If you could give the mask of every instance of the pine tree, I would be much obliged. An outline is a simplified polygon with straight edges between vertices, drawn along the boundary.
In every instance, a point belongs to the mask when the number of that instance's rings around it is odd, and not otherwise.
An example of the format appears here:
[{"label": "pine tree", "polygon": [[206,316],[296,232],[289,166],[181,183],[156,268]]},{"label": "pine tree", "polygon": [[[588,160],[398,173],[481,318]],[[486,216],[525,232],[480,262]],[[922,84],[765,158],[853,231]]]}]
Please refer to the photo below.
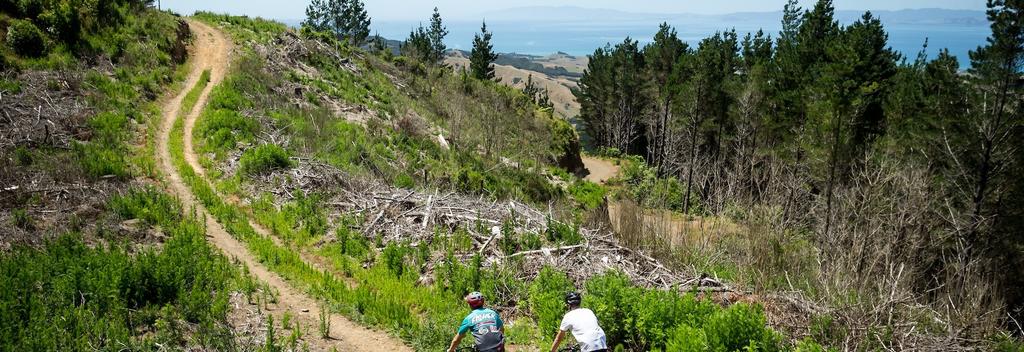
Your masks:
[{"label": "pine tree", "polygon": [[631,154],[640,154],[646,151],[646,139],[643,134],[644,128],[641,121],[648,104],[646,97],[643,93],[643,89],[646,85],[645,76],[645,64],[644,57],[640,51],[638,42],[627,37],[624,41],[616,46],[612,56],[613,63],[612,78],[612,90],[614,99],[610,108],[612,112],[608,140],[610,146]]},{"label": "pine tree", "polygon": [[553,108],[553,104],[550,100],[549,91],[547,88],[539,88],[532,78],[532,74],[529,74],[522,90],[524,95],[530,98],[532,102],[543,108]]},{"label": "pine tree", "polygon": [[650,100],[653,104],[646,119],[648,146],[647,155],[650,162],[663,176],[667,170],[665,162],[669,148],[670,124],[674,119],[673,107],[678,96],[679,85],[686,79],[687,73],[677,68],[681,56],[689,50],[688,45],[679,39],[675,29],[663,22],[654,38],[653,42],[644,48],[644,53],[647,66],[647,79],[650,84],[649,92],[651,96]]},{"label": "pine tree", "polygon": [[970,204],[972,217],[975,221],[965,239],[972,247],[983,249],[993,245],[996,239],[986,235],[990,224],[988,219],[998,219],[1005,210],[1003,203],[998,199],[1007,187],[1020,187],[1022,176],[1010,174],[1011,170],[1020,170],[1021,166],[1014,163],[1021,158],[1016,155],[1024,152],[1021,146],[1024,135],[1024,103],[1021,98],[1024,93],[1024,87],[1021,83],[1024,72],[1024,21],[1024,0],[989,0],[987,14],[991,24],[992,34],[987,40],[987,44],[969,53],[973,65],[969,71],[973,75],[972,84],[977,88],[972,98],[975,112],[969,115],[969,134],[965,138],[961,160],[970,170],[963,178],[971,185]]},{"label": "pine tree", "polygon": [[735,127],[728,113],[732,98],[728,90],[728,84],[732,79],[738,63],[738,45],[735,32],[715,33],[717,34],[701,41],[693,59],[693,77],[689,85],[689,96],[693,99],[688,110],[689,158],[687,165],[687,182],[684,201],[684,213],[688,213],[691,195],[695,186],[693,182],[695,168],[699,151],[705,150],[719,167],[723,167],[723,155],[728,136]]},{"label": "pine tree", "polygon": [[523,92],[526,96],[530,97],[530,99],[535,101],[537,96],[540,92],[540,89],[537,87],[532,78],[532,74],[529,74],[526,82],[524,85]]},{"label": "pine tree", "polygon": [[331,31],[340,39],[346,40],[350,45],[361,46],[369,35],[369,28],[371,21],[361,0],[313,0],[306,10],[307,18],[302,25],[316,31]]},{"label": "pine tree", "polygon": [[897,73],[897,61],[901,60],[901,55],[887,46],[888,36],[878,18],[873,16],[870,12],[866,12],[861,18],[846,29],[845,36],[845,41],[858,56],[853,68],[856,74],[855,79],[859,87],[855,109],[856,113],[853,117],[852,146],[855,155],[862,155],[875,138],[883,133],[886,121],[883,109],[883,100],[887,93],[890,79]]},{"label": "pine tree", "polygon": [[493,80],[495,77],[495,71],[493,63],[498,58],[497,54],[493,52],[493,47],[491,43],[492,33],[488,32],[485,21],[482,25],[480,34],[475,35],[473,43],[473,48],[470,55],[470,69],[473,77],[482,80]]},{"label": "pine tree", "polygon": [[327,14],[331,31],[335,34],[336,37],[341,38],[343,32],[345,32],[347,25],[345,14],[347,7],[348,0],[328,0],[327,7],[324,11]]},{"label": "pine tree", "polygon": [[444,27],[441,16],[437,7],[435,7],[431,18],[430,25],[427,35],[430,45],[429,60],[434,63],[440,63],[443,59],[447,48],[443,41],[444,39],[449,33],[446,27]]},{"label": "pine tree", "polygon": [[328,13],[327,12],[329,4],[335,0],[313,0],[306,8],[305,13],[307,18],[302,24],[303,27],[307,27],[315,31],[326,31],[332,29]]},{"label": "pine tree", "polygon": [[772,63],[774,52],[772,39],[761,30],[752,36],[748,32],[742,43],[742,68],[735,94],[735,102],[731,110],[737,125],[736,142],[737,166],[744,169],[746,189],[754,199],[760,198],[760,190],[758,186],[764,178],[766,168],[762,162],[765,160],[760,152],[765,146],[769,145],[768,120],[773,113],[769,99]]},{"label": "pine tree", "polygon": [[350,44],[356,46],[360,46],[364,44],[370,33],[369,27],[371,23],[371,19],[366,12],[364,4],[361,0],[341,0],[346,4],[343,7],[343,21],[344,25],[341,31],[343,38],[347,39]]},{"label": "pine tree", "polygon": [[419,27],[411,31],[409,36],[402,45],[400,49],[403,56],[411,57],[424,62],[432,62],[432,48],[428,32],[421,24]]},{"label": "pine tree", "polygon": [[545,88],[536,96],[535,103],[542,108],[553,109],[554,105],[550,98],[550,94],[549,89]]},{"label": "pine tree", "polygon": [[769,70],[770,82],[767,86],[767,98],[775,108],[776,112],[770,115],[765,127],[764,133],[767,146],[776,153],[794,159],[798,158],[793,148],[788,148],[795,144],[795,136],[802,126],[804,111],[802,84],[802,77],[807,69],[799,54],[799,30],[803,23],[803,11],[798,5],[798,0],[789,0],[784,9],[782,28],[776,44],[777,51]]}]

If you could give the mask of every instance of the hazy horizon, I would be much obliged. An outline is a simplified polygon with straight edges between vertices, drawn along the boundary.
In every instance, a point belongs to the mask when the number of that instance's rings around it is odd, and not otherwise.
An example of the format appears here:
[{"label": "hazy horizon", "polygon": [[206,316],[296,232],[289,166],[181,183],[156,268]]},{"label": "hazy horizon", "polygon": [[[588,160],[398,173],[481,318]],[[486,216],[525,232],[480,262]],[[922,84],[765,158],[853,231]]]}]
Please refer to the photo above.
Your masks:
[{"label": "hazy horizon", "polygon": [[[487,13],[525,7],[541,6],[548,7],[578,7],[597,10],[610,10],[637,13],[660,13],[716,15],[744,12],[768,12],[781,11],[786,0],[735,0],[727,2],[682,2],[674,0],[653,0],[626,2],[610,0],[519,0],[514,7],[507,4],[464,0],[446,0],[423,2],[410,2],[403,0],[366,0],[365,4],[369,14],[373,19],[385,21],[427,19],[434,7],[438,7],[445,18],[452,20],[479,20]],[[304,11],[310,0],[295,1],[283,6],[280,2],[267,0],[253,0],[242,2],[222,0],[162,0],[162,7],[184,14],[190,14],[198,10],[253,16],[283,20],[304,19]],[[835,0],[834,4],[837,10],[874,11],[890,11],[937,8],[955,10],[985,10],[985,1],[953,0]],[[799,2],[803,8],[812,7],[815,1],[803,0]]]},{"label": "hazy horizon", "polygon": [[[700,14],[697,6],[662,6],[663,12],[647,11],[662,1],[649,1],[632,8],[595,7],[610,1],[594,1],[584,5],[576,1],[554,0],[539,4],[533,0],[521,1],[514,7],[492,5],[463,8],[463,13],[474,9],[484,11],[471,15],[454,15],[441,5],[460,2],[455,0],[432,2],[411,18],[394,15],[409,12],[411,8],[425,7],[419,4],[380,10],[381,4],[392,0],[366,1],[367,10],[372,19],[371,32],[390,39],[403,40],[414,26],[427,22],[434,5],[438,5],[450,33],[445,41],[451,49],[466,49],[479,29],[479,22],[485,18],[495,35],[493,43],[497,52],[544,55],[560,52],[583,56],[608,43],[617,43],[627,36],[645,43],[649,41],[661,22],[667,22],[678,30],[682,39],[695,46],[700,39],[719,31],[734,29],[741,35],[762,29],[774,37],[780,28],[781,11],[785,1],[764,1],[752,6],[718,14]],[[983,12],[950,15],[932,14],[926,10],[981,11],[985,5],[972,2],[973,8],[962,1],[886,1],[887,6],[867,6],[880,1],[835,1],[837,20],[844,24],[852,23],[864,11],[877,12],[890,35],[889,45],[909,58],[915,57],[927,38],[929,42],[929,55],[933,56],[942,48],[947,48],[958,57],[963,67],[969,65],[967,52],[984,43],[988,33],[988,25]],[[264,17],[295,25],[299,24],[308,1],[297,2],[294,6],[281,7],[271,16],[260,15],[261,0],[253,1],[254,6],[233,10],[222,1],[208,0],[192,10],[187,6],[195,0],[164,0],[165,7],[183,14],[192,14],[196,9]],[[919,10],[908,19],[895,13],[902,10]],[[815,1],[800,1],[803,8],[811,7]],[[731,5],[720,8],[737,9]]]}]

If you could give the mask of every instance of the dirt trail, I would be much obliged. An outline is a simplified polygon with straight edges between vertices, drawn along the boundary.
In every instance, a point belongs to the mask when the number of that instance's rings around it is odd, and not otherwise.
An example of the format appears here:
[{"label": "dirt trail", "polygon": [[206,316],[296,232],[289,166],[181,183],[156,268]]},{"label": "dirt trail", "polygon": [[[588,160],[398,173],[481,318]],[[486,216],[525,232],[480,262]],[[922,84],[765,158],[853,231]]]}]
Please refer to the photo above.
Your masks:
[{"label": "dirt trail", "polygon": [[[198,158],[192,151],[191,132],[197,118],[205,105],[211,89],[222,81],[229,67],[231,44],[222,33],[198,21],[188,20],[195,37],[192,53],[192,66],[186,83],[182,90],[166,102],[162,109],[162,119],[158,150],[159,166],[167,177],[166,182],[171,191],[182,201],[186,208],[193,208],[206,219],[208,240],[231,257],[246,265],[253,276],[269,285],[278,291],[278,305],[272,308],[272,313],[278,315],[288,311],[304,328],[310,348],[317,350],[328,350],[335,348],[340,351],[411,351],[408,347],[385,333],[364,328],[337,314],[331,314],[330,339],[320,338],[317,332],[319,307],[318,302],[292,287],[282,278],[261,265],[245,246],[230,235],[205,209],[193,196],[172,163],[169,146],[170,132],[179,114],[184,97],[198,82],[202,71],[209,69],[211,73],[210,83],[203,91],[192,111],[186,116],[184,140],[186,159],[191,165],[198,165]],[[196,172],[201,174],[200,168],[196,168]]]},{"label": "dirt trail", "polygon": [[599,184],[605,184],[610,179],[618,175],[620,168],[612,162],[607,160],[589,156],[585,156],[582,158],[585,168],[590,172],[585,178],[585,180]]}]

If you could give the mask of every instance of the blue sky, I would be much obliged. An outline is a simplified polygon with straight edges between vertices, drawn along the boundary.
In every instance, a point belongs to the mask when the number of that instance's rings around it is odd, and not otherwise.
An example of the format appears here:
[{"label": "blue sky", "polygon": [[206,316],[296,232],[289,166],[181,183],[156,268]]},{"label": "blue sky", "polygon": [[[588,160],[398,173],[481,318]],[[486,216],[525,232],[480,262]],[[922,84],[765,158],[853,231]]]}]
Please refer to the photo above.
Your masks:
[{"label": "blue sky", "polygon": [[[738,12],[780,11],[786,0],[732,0],[718,1],[696,0],[641,0],[637,1],[593,0],[517,0],[513,2],[477,0],[444,0],[432,1],[410,0],[364,0],[371,18],[382,20],[426,19],[434,6],[438,6],[446,19],[463,20],[477,20],[482,13],[513,7],[530,6],[575,6],[593,8],[603,8],[636,12],[661,13],[684,13],[718,14]],[[271,0],[161,0],[163,6],[184,14],[190,14],[197,10],[205,10],[278,19],[299,19],[304,17],[304,9],[310,0],[279,1]],[[896,10],[912,8],[937,8],[981,10],[985,8],[985,0],[833,0],[839,10]],[[805,8],[813,4],[814,0],[800,0]]]}]

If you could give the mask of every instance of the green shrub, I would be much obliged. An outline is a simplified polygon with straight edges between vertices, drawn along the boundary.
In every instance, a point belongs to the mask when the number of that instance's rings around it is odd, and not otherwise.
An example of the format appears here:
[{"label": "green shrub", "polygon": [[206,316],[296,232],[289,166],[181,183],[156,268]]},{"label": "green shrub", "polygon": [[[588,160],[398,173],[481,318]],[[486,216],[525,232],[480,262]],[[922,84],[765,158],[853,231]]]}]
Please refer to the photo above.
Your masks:
[{"label": "green shrub", "polygon": [[543,245],[541,236],[537,233],[533,232],[529,232],[522,235],[520,239],[520,247],[524,250],[536,250],[541,249]]},{"label": "green shrub", "polygon": [[39,16],[40,21],[45,24],[42,26],[55,34],[57,39],[66,44],[73,45],[77,43],[81,34],[81,21],[79,17],[79,10],[73,4],[68,1],[63,1],[53,4]]},{"label": "green shrub", "polygon": [[402,173],[395,177],[394,184],[396,187],[409,189],[415,187],[415,181],[408,173]]},{"label": "green shrub", "polygon": [[572,198],[585,209],[589,210],[594,209],[604,203],[604,198],[606,194],[605,188],[592,182],[582,180],[578,180],[569,187],[568,191]]},{"label": "green shrub", "polygon": [[482,259],[480,255],[474,255],[469,264],[463,266],[450,250],[448,254],[442,261],[435,272],[437,287],[443,289],[452,295],[449,297],[460,299],[470,292],[480,290],[481,286],[482,272]]},{"label": "green shrub", "polygon": [[22,167],[29,166],[33,163],[33,157],[31,151],[23,146],[20,146],[15,149],[14,153],[15,161],[17,165]]},{"label": "green shrub", "polygon": [[562,316],[568,311],[564,300],[565,294],[575,289],[572,283],[564,273],[550,267],[545,266],[530,285],[528,300],[530,310],[536,320],[541,333],[546,338],[553,338],[559,327]]},{"label": "green shrub", "polygon": [[89,120],[89,125],[92,130],[93,134],[92,142],[107,147],[115,147],[120,146],[122,142],[128,138],[127,123],[128,125],[128,117],[123,114],[108,112],[104,112],[98,114]]},{"label": "green shrub", "polygon": [[25,209],[13,209],[11,213],[14,226],[21,229],[29,231],[34,229],[34,221],[31,216]]},{"label": "green shrub", "polygon": [[710,351],[706,335],[703,329],[695,328],[685,324],[681,324],[671,331],[665,347],[665,351],[682,352],[699,352]]},{"label": "green shrub", "polygon": [[713,351],[735,351],[749,348],[763,350],[777,350],[781,349],[779,337],[766,326],[766,319],[760,306],[753,306],[743,303],[738,303],[717,312],[710,317],[706,323],[704,329],[707,335],[708,343]]},{"label": "green shrub", "polygon": [[95,143],[77,143],[74,148],[79,161],[87,175],[93,178],[96,178],[108,176],[125,177],[129,175],[128,166],[125,160],[124,150],[111,149]]},{"label": "green shrub", "polygon": [[710,302],[696,299],[689,295],[681,296],[674,292],[655,290],[648,290],[634,286],[624,274],[614,271],[593,277],[586,282],[586,292],[583,303],[594,311],[607,335],[609,341],[614,341],[636,350],[645,350],[666,348],[666,343],[673,339],[673,328],[680,325],[687,325],[693,327],[704,327],[707,319],[719,308]]},{"label": "green shrub", "polygon": [[546,237],[549,242],[563,244],[574,245],[582,243],[583,237],[576,226],[547,218],[547,228],[545,232]]},{"label": "green shrub", "polygon": [[6,37],[6,43],[13,51],[19,55],[29,57],[42,57],[46,52],[46,46],[43,32],[30,21],[17,19],[10,22]]},{"label": "green shrub", "polygon": [[270,144],[265,144],[245,151],[242,155],[240,161],[240,171],[245,174],[252,175],[266,173],[277,169],[288,168],[292,166],[292,162],[290,159],[289,153],[282,148],[278,146]]},{"label": "green shrub", "polygon": [[[17,80],[7,80],[0,77],[0,89],[5,95],[12,94],[17,94],[21,92],[21,82]],[[0,55],[0,63],[6,56]]]},{"label": "green shrub", "polygon": [[254,120],[246,118],[237,112],[232,110],[220,109],[211,110],[207,108],[207,112],[198,123],[196,129],[198,134],[204,137],[206,146],[216,151],[235,148],[238,142],[251,140],[259,130],[259,126]]},{"label": "green shrub", "polygon": [[44,0],[14,0],[18,2],[17,3],[18,10],[21,16],[25,18],[34,18],[40,15],[44,9]]},{"label": "green shrub", "polygon": [[[622,169],[622,178],[630,195],[639,203],[647,207],[668,209],[675,211],[683,211],[686,203],[685,184],[674,177],[664,178],[659,178],[655,169],[647,166],[643,159],[638,157],[631,157]],[[697,194],[691,193],[689,209],[691,213],[699,213],[701,208]]]},{"label": "green shrub", "polygon": [[405,247],[397,245],[394,243],[389,243],[382,252],[381,256],[388,271],[395,275],[397,277],[401,277],[405,271],[405,258],[407,251]]},{"label": "green shrub", "polygon": [[151,225],[169,226],[177,222],[181,219],[178,209],[182,208],[176,199],[165,193],[150,187],[132,189],[126,194],[114,196],[109,203],[110,208],[117,214],[123,218],[128,219],[140,219],[145,221]]},{"label": "green shrub", "polygon": [[235,87],[240,84],[240,79],[232,78],[213,89],[210,95],[207,109],[212,110],[220,110],[239,111],[252,105]]},{"label": "green shrub", "polygon": [[833,352],[839,350],[832,348],[826,348],[816,342],[810,338],[806,338],[798,342],[793,350],[795,352]]}]

